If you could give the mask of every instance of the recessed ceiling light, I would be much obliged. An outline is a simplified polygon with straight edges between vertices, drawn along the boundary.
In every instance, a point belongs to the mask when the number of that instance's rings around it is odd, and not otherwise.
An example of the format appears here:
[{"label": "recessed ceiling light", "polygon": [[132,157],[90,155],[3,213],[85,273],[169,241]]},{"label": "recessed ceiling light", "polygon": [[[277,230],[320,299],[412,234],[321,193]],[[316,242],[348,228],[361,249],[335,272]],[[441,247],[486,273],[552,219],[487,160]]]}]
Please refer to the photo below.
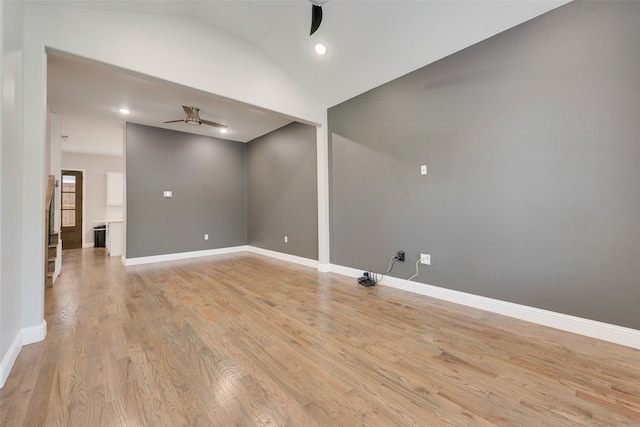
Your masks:
[{"label": "recessed ceiling light", "polygon": [[220,128],[220,133],[227,133],[228,131],[228,129],[226,128]]},{"label": "recessed ceiling light", "polygon": [[122,114],[130,114],[131,111],[125,108],[119,108],[118,111]]},{"label": "recessed ceiling light", "polygon": [[324,55],[327,53],[327,49],[325,45],[321,43],[317,43],[314,47],[315,52],[320,55]]}]

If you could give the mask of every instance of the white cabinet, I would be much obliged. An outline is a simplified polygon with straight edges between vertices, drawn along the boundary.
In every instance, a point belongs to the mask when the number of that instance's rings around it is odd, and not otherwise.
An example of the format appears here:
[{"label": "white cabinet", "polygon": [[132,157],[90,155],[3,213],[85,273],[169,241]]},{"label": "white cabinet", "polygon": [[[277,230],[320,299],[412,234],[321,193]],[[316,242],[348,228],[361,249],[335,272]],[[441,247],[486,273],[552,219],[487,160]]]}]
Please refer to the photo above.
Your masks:
[{"label": "white cabinet", "polygon": [[119,172],[106,172],[107,178],[106,204],[109,206],[123,206],[123,174]]},{"label": "white cabinet", "polygon": [[110,256],[121,256],[123,251],[123,221],[107,221],[106,240],[106,245],[107,251]]}]

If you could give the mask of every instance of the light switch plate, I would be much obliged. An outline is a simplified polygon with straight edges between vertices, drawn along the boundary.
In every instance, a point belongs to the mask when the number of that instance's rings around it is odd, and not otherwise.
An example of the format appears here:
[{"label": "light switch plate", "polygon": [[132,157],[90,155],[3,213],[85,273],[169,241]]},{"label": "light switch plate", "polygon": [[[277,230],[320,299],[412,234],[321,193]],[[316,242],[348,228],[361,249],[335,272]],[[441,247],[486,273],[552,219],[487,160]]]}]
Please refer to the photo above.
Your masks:
[{"label": "light switch plate", "polygon": [[166,198],[171,198],[172,196],[172,191],[164,191],[163,193],[163,197]]}]

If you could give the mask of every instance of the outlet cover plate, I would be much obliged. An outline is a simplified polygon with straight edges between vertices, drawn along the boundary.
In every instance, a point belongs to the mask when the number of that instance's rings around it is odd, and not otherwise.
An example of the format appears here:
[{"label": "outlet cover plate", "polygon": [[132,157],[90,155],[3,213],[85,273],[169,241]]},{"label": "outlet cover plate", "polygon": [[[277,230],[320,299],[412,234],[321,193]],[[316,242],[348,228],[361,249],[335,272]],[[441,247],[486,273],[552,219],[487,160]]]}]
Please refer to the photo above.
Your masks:
[{"label": "outlet cover plate", "polygon": [[423,264],[427,265],[431,265],[431,261],[430,254],[427,254],[421,253],[420,259],[420,263]]}]

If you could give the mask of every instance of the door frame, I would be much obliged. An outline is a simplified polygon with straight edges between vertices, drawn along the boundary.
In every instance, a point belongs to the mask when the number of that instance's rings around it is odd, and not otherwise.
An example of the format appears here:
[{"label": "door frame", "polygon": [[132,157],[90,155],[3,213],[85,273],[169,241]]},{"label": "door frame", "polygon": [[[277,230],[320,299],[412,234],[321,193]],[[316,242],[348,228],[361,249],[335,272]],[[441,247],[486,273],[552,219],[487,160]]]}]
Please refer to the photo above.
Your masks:
[{"label": "door frame", "polygon": [[[82,215],[81,234],[82,232],[81,241],[81,248],[89,247],[93,247],[93,244],[88,244],[87,246],[86,239],[86,184],[86,169],[81,169],[61,166],[60,171],[61,176],[60,181],[60,186],[62,186],[62,171],[80,172],[82,176]],[[60,200],[60,206],[58,206],[58,214],[62,219],[62,203]],[[61,225],[60,230],[61,233],[62,226]]]}]

